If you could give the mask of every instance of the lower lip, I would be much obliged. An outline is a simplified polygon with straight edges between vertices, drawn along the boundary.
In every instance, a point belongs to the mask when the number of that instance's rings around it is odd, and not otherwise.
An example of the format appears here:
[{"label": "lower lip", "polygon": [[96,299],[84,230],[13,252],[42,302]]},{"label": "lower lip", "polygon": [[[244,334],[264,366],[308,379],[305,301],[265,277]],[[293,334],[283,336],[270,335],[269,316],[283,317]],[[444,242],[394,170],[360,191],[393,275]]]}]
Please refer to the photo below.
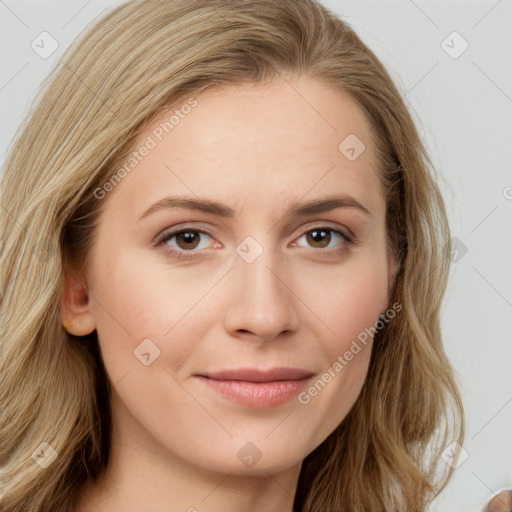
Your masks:
[{"label": "lower lip", "polygon": [[217,392],[235,403],[246,406],[263,408],[276,406],[286,402],[299,393],[304,387],[309,379],[282,381],[264,382],[260,383],[241,381],[217,380],[201,376],[198,376],[200,380]]}]

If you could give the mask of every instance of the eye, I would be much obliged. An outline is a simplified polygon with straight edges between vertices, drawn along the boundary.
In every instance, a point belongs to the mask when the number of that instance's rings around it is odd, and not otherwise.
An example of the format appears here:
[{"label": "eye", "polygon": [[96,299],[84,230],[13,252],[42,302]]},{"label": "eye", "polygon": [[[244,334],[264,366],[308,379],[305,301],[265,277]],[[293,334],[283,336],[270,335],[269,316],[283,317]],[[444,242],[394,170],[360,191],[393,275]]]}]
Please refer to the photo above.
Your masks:
[{"label": "eye", "polygon": [[[298,240],[305,238],[310,247],[321,249],[327,249],[340,247],[352,242],[352,239],[344,233],[340,231],[325,227],[317,227],[307,231]],[[330,243],[338,241],[338,245],[335,242],[334,246]]]},{"label": "eye", "polygon": [[[195,257],[197,252],[208,247],[205,243],[207,242],[206,238],[211,238],[213,239],[211,234],[205,231],[191,228],[183,228],[175,232],[165,231],[156,237],[154,241],[154,245],[165,245],[166,250],[179,257]],[[217,241],[215,247],[221,246]]]}]

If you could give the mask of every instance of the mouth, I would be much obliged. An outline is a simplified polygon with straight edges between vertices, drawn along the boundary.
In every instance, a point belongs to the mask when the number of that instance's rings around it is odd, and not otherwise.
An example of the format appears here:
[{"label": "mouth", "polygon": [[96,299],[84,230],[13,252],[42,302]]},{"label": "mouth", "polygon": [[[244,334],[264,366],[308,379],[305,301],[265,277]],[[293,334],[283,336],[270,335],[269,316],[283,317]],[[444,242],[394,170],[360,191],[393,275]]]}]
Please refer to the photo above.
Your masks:
[{"label": "mouth", "polygon": [[229,400],[240,405],[263,408],[272,407],[285,403],[300,392],[314,375],[314,373],[302,369],[281,367],[264,370],[253,368],[232,369],[196,375],[198,379],[210,388]]}]

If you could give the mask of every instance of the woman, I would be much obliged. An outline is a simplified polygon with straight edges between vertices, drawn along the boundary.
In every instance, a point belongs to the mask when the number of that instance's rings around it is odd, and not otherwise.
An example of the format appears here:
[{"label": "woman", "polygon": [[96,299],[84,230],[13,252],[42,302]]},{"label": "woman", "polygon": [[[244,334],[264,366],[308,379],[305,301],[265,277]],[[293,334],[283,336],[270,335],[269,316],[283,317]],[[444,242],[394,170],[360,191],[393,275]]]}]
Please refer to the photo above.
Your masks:
[{"label": "woman", "polygon": [[443,203],[430,163],[412,120],[386,70],[350,28],[315,1],[146,0],[124,4],[103,18],[70,49],[49,81],[6,162],[2,188],[2,338],[2,506],[5,511],[103,510],[344,511],[423,511],[450,478],[451,468],[440,455],[450,445],[455,457],[464,437],[461,400],[442,346],[439,314],[450,262],[449,231]]}]

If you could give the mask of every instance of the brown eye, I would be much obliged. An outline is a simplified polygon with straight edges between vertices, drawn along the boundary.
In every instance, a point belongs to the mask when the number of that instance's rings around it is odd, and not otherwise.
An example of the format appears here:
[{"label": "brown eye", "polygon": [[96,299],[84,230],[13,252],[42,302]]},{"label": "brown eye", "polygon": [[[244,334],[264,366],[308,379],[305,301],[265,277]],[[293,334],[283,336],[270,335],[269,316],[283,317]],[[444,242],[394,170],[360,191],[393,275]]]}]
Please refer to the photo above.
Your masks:
[{"label": "brown eye", "polygon": [[176,256],[191,257],[199,256],[199,254],[204,252],[204,249],[212,248],[214,239],[212,235],[203,230],[187,229],[183,229],[176,231],[165,231],[156,237],[154,241],[154,245],[163,245],[165,250]]},{"label": "brown eye", "polygon": [[174,235],[176,238],[176,243],[180,249],[185,249],[183,250],[191,249],[195,249],[198,245],[200,241],[200,236],[198,231],[183,231],[185,232],[178,233]]},{"label": "brown eye", "polygon": [[297,240],[304,238],[306,239],[307,247],[318,249],[332,249],[341,248],[346,245],[351,243],[352,241],[350,237],[342,232],[329,228],[323,227],[320,227],[309,230]]},{"label": "brown eye", "polygon": [[331,234],[329,230],[319,229],[315,229],[310,231],[306,236],[308,243],[313,247],[320,248],[324,248],[329,245],[331,238]]}]

